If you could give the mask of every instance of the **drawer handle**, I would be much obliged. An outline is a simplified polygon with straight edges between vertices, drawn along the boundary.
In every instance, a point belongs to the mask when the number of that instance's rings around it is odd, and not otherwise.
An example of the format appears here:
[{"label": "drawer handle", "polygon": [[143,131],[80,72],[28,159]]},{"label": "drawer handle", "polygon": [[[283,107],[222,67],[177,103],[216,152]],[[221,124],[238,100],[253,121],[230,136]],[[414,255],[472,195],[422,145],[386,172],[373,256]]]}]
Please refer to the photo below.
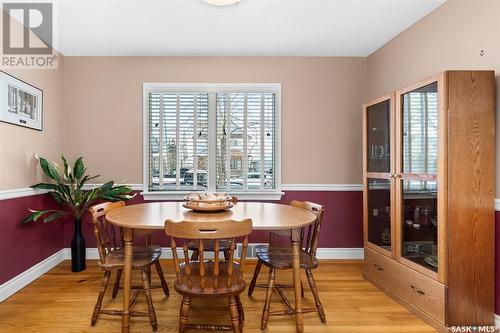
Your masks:
[{"label": "drawer handle", "polygon": [[425,292],[423,290],[419,289],[413,285],[412,284],[410,285],[411,289],[412,289],[417,293],[420,295],[425,295]]},{"label": "drawer handle", "polygon": [[383,267],[379,266],[378,264],[374,264],[374,267],[379,271],[384,271]]}]

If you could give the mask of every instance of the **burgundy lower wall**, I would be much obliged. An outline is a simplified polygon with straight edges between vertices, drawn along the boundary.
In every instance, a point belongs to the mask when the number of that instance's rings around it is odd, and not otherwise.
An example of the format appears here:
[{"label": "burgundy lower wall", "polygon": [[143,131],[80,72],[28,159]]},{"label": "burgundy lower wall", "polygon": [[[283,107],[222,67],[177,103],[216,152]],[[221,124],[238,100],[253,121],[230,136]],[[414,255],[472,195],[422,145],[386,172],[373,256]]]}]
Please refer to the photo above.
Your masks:
[{"label": "burgundy lower wall", "polygon": [[4,200],[0,200],[0,285],[9,280],[43,260],[65,247],[63,241],[64,229],[61,221],[52,224],[34,223],[21,226],[20,222],[24,217],[28,215],[28,208],[37,209],[55,208],[55,204],[47,194]]},{"label": "burgundy lower wall", "polygon": [[[325,214],[320,237],[319,246],[322,247],[358,248],[363,246],[362,231],[362,191],[345,192],[321,191],[290,191],[285,193],[281,200],[272,202],[288,204],[293,200],[299,200],[303,201],[307,200],[319,203],[325,205]],[[82,228],[86,241],[87,247],[96,247],[95,240],[92,230],[91,222],[88,215],[83,218]],[[73,227],[72,223],[66,223],[64,227],[64,246],[69,248],[73,235]],[[252,233],[250,240],[252,242],[266,242],[268,237],[266,232],[261,231]],[[162,230],[154,233],[154,239],[155,243],[167,246],[167,239]],[[144,203],[143,197],[138,192],[136,197],[126,205]]]},{"label": "burgundy lower wall", "polygon": [[[48,195],[36,195],[34,196],[5,200],[0,200],[0,285],[26,270],[63,248],[70,247],[73,231],[72,221],[67,219],[46,224],[40,223],[34,223],[23,226],[19,223],[28,213],[27,208],[39,209],[54,208],[54,203]],[[362,247],[362,192],[294,191],[288,191],[279,202],[287,204],[292,200],[307,200],[323,204],[325,208],[325,217],[320,238],[320,247],[331,248],[335,247],[354,248]],[[500,241],[498,241],[495,248],[496,262],[496,313],[500,315]],[[85,216],[83,226],[83,230],[87,243],[87,247],[92,248],[96,246],[89,217]],[[251,237],[251,242],[267,242],[267,232],[255,232]],[[156,232],[154,242],[166,246],[166,236],[161,232]],[[500,212],[496,212],[496,237],[500,240]],[[127,204],[136,204],[145,202],[139,194]]]}]

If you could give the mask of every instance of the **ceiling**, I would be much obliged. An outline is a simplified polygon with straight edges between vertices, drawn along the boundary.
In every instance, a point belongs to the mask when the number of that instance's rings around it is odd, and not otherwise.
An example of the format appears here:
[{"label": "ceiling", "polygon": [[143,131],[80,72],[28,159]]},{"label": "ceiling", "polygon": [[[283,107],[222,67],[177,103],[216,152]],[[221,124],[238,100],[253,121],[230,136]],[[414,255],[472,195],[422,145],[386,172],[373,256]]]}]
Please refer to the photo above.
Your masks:
[{"label": "ceiling", "polygon": [[55,9],[57,41],[56,48],[66,56],[186,55],[269,56],[367,56],[445,2],[447,0],[242,0],[236,5],[225,7],[211,6],[199,0],[59,0]]}]

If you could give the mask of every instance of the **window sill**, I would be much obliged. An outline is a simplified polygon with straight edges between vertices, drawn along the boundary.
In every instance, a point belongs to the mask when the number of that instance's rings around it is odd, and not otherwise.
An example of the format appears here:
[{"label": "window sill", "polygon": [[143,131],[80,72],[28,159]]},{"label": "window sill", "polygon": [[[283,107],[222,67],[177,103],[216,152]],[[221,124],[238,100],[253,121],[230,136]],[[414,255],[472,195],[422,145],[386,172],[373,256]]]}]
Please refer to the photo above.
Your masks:
[{"label": "window sill", "polygon": [[[167,200],[176,201],[183,200],[183,198],[194,191],[159,191],[151,192],[145,191],[140,193],[143,196],[144,200]],[[230,192],[231,195],[238,197],[238,200],[270,200],[274,201],[279,199],[280,201],[285,192],[278,191],[260,192]]]}]

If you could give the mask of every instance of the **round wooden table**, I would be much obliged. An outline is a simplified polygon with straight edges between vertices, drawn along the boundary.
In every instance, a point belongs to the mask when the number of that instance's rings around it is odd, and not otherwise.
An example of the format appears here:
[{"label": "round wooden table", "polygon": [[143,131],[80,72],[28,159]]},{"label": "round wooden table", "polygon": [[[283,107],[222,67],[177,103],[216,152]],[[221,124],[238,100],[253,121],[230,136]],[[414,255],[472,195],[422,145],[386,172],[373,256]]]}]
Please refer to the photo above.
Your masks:
[{"label": "round wooden table", "polygon": [[132,243],[134,229],[152,230],[159,229],[164,229],[164,224],[167,219],[178,221],[186,220],[191,221],[202,221],[208,223],[212,221],[232,219],[233,220],[242,220],[246,218],[252,219],[252,226],[254,230],[291,230],[291,248],[293,259],[293,278],[295,302],[295,310],[296,332],[303,333],[303,319],[301,299],[300,264],[300,228],[314,223],[317,215],[304,209],[281,204],[248,202],[239,202],[231,209],[223,212],[211,213],[194,212],[182,207],[183,202],[162,202],[160,203],[147,203],[127,206],[110,211],[106,216],[107,220],[113,224],[124,228],[125,253],[124,260],[124,276],[122,326],[122,332],[129,332],[130,324],[130,310],[129,305],[131,286],[131,274],[133,251]]}]

